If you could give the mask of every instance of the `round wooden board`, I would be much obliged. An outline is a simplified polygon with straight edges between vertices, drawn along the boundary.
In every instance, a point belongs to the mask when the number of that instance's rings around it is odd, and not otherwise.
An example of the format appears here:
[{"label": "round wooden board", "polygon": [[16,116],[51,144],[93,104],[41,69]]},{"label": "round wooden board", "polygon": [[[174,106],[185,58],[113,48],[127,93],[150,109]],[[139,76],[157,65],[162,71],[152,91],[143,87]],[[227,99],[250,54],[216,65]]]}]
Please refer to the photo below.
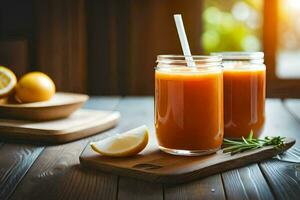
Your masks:
[{"label": "round wooden board", "polygon": [[2,118],[25,119],[25,120],[40,121],[52,120],[66,117],[68,116],[78,109],[87,101],[89,97],[83,94],[67,93],[57,92],[51,100],[47,101],[31,103],[23,103],[25,104],[7,102],[5,99],[0,101],[0,117]]}]

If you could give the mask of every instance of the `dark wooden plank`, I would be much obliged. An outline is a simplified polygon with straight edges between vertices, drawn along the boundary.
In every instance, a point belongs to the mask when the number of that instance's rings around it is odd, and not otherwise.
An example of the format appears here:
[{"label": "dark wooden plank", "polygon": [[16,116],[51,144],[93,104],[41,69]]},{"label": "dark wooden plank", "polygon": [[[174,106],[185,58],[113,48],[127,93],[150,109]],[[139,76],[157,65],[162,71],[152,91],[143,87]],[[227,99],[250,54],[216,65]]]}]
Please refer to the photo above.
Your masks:
[{"label": "dark wooden plank", "polygon": [[261,199],[270,200],[274,198],[270,189],[260,170],[259,166],[257,164],[253,164],[246,167],[228,171],[223,173],[222,174],[226,195],[228,199],[236,200],[245,199]]},{"label": "dark wooden plank", "polygon": [[[119,109],[124,120],[125,121],[121,122],[124,131],[144,124],[149,127],[150,134],[154,134],[154,127],[153,98],[146,97],[142,98],[125,98],[121,101]],[[163,199],[163,188],[161,184],[150,183],[139,180],[129,178],[125,177],[119,177],[118,199],[151,199],[156,200]],[[149,141],[149,145],[157,145],[153,141]]]},{"label": "dark wooden plank", "polygon": [[141,200],[139,199],[148,200],[162,200],[163,198],[163,188],[161,184],[156,184],[145,182],[135,179],[130,178],[120,177],[119,183],[118,198],[120,200]]},{"label": "dark wooden plank", "polygon": [[[89,140],[100,139],[116,132],[112,129],[99,135],[74,142],[56,146],[50,146],[46,148],[33,165],[19,185],[17,187],[11,199],[97,199],[95,198],[104,199],[116,199],[118,181],[117,176],[102,173],[91,170],[82,169],[79,165],[78,157],[84,147],[88,144]],[[119,98],[92,98],[90,105],[89,103],[84,107],[102,109],[114,109],[119,102]]]},{"label": "dark wooden plank", "polygon": [[0,149],[0,199],[3,200],[8,199],[15,189],[20,181],[26,173],[43,149],[44,148],[40,146],[21,144],[4,144]]},{"label": "dark wooden plank", "polygon": [[[277,199],[295,199],[299,198],[300,194],[300,176],[299,178],[300,165],[298,164],[278,161],[276,160],[269,160],[260,163],[260,167],[270,186]],[[300,128],[300,124],[285,108],[280,100],[268,100],[266,106],[266,125],[264,135],[282,135],[287,137],[291,137],[295,138],[298,142],[294,145],[299,148],[300,142],[300,136],[299,132]]]},{"label": "dark wooden plank", "polygon": [[77,198],[82,199],[94,199],[97,197],[101,199],[116,199],[117,176],[108,175],[103,173],[97,173],[91,170],[82,170],[78,163],[78,157],[82,150],[88,142],[87,140],[81,140],[67,144],[56,146],[46,148],[43,153],[36,161],[17,188],[11,199],[73,199]]},{"label": "dark wooden plank", "polygon": [[170,200],[193,199],[206,199],[204,200],[214,199],[218,200],[225,199],[225,195],[223,187],[222,182],[221,176],[218,174],[203,179],[184,184],[172,186],[165,186],[164,189],[164,196],[166,200]]},{"label": "dark wooden plank", "polygon": [[260,165],[262,171],[269,182],[270,185],[277,199],[283,199],[281,200],[292,199],[298,199],[300,195],[300,175],[299,177],[300,169],[300,164],[291,163],[283,162],[276,160],[267,160],[269,161],[262,162]]}]

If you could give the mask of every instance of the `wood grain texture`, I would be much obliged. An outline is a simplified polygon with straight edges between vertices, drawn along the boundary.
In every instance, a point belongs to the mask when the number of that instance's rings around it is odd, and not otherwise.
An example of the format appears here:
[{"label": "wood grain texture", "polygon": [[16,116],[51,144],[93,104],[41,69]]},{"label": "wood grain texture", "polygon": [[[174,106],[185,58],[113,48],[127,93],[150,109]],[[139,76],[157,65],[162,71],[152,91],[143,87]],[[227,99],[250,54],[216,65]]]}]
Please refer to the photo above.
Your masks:
[{"label": "wood grain texture", "polygon": [[275,160],[268,160],[270,161],[265,161],[260,164],[261,169],[268,181],[273,191],[276,195],[277,199],[283,199],[281,200],[292,199],[298,199],[300,195],[300,164],[291,163],[283,162]]},{"label": "wood grain texture", "polygon": [[86,92],[86,50],[85,1],[83,0],[46,0],[44,1],[35,1],[36,21],[36,63],[39,68],[37,69],[46,73],[53,78],[58,90],[64,91],[81,92]]},{"label": "wood grain texture", "polygon": [[103,173],[95,173],[95,171],[82,170],[78,164],[78,156],[87,142],[86,140],[79,141],[63,145],[46,148],[43,153],[36,161],[17,188],[16,191],[12,197],[12,199],[87,199],[94,199],[97,197],[101,199],[115,199],[116,195],[117,181],[117,176],[108,175]]},{"label": "wood grain texture", "polygon": [[232,170],[222,173],[222,177],[225,188],[227,198],[232,200],[249,199],[253,199],[270,200],[274,199],[274,198],[270,189],[260,170],[259,166],[257,164],[253,164],[246,167],[241,168]]},{"label": "wood grain texture", "polygon": [[212,199],[219,200],[226,199],[220,174],[216,174],[216,175],[211,176],[195,181],[189,183],[171,186],[165,186],[164,189],[164,196],[166,200],[184,200],[203,199],[208,200]]},{"label": "wood grain texture", "polygon": [[15,189],[20,181],[26,173],[40,153],[41,153],[44,147],[39,146],[20,144],[4,144],[0,149],[0,200],[4,200],[8,199]]},{"label": "wood grain texture", "polygon": [[[268,182],[271,187],[271,189],[278,199],[297,199],[300,194],[300,187],[299,164],[285,162],[281,162],[276,160],[268,160],[270,161],[265,161],[260,164],[261,171],[262,171]],[[299,147],[300,136],[299,132],[300,128],[300,124],[285,108],[280,100],[268,100],[266,106],[266,115],[267,113],[265,132],[263,135],[282,135],[288,137],[294,137],[297,141],[295,147]]]},{"label": "wood grain texture", "polygon": [[[97,173],[92,170],[81,169],[79,165],[78,157],[84,147],[91,140],[100,139],[115,133],[113,129],[100,135],[74,142],[62,145],[46,147],[42,154],[39,157],[18,186],[11,199],[116,199],[118,181],[117,176],[101,173]],[[107,110],[115,109],[119,101],[118,98],[107,98],[103,100],[99,99],[97,109],[109,109]],[[86,107],[90,107],[88,102]]]}]

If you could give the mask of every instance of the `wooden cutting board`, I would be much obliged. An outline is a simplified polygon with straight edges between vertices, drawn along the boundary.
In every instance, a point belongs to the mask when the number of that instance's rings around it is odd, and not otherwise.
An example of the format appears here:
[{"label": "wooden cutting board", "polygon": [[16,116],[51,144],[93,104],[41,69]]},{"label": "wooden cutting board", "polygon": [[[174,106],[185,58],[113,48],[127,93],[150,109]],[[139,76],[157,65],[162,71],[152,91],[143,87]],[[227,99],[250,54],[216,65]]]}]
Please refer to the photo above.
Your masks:
[{"label": "wooden cutting board", "polygon": [[80,109],[68,117],[66,118],[48,121],[44,121],[38,122],[18,120],[4,119],[0,119],[0,138],[19,139],[29,141],[33,140],[39,142],[62,143],[71,141],[95,134],[113,127],[117,124],[120,117],[120,113],[113,111],[101,111],[84,109]]},{"label": "wooden cutting board", "polygon": [[[153,143],[147,146],[146,149],[136,156],[127,158],[115,158],[102,156],[93,151],[88,144],[80,157],[80,163],[84,166],[123,176],[127,176],[153,182],[164,183],[168,184],[181,183],[189,181],[231,169],[240,167],[252,163],[261,161],[265,159],[270,158],[288,149],[295,143],[295,139],[286,139],[284,149],[279,150],[269,146],[259,149],[233,155],[233,156],[228,153],[223,153],[220,149],[217,153],[205,156],[191,157],[175,156],[164,153],[158,150],[157,145]],[[152,135],[149,140],[155,140]]]}]

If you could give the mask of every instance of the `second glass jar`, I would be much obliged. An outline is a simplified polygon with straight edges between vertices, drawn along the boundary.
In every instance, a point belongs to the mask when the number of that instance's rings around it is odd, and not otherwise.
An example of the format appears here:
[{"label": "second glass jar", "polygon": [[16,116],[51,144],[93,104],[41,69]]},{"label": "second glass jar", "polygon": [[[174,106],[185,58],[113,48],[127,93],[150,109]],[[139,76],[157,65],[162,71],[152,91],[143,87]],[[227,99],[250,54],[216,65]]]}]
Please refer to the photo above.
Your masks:
[{"label": "second glass jar", "polygon": [[214,53],[211,55],[221,55],[223,59],[223,63],[224,71],[223,69],[224,85],[224,137],[233,138],[247,137],[252,130],[254,137],[259,137],[261,134],[264,126],[265,118],[265,98],[266,76],[266,68],[263,63],[264,54],[261,52],[221,52],[219,53]]}]

